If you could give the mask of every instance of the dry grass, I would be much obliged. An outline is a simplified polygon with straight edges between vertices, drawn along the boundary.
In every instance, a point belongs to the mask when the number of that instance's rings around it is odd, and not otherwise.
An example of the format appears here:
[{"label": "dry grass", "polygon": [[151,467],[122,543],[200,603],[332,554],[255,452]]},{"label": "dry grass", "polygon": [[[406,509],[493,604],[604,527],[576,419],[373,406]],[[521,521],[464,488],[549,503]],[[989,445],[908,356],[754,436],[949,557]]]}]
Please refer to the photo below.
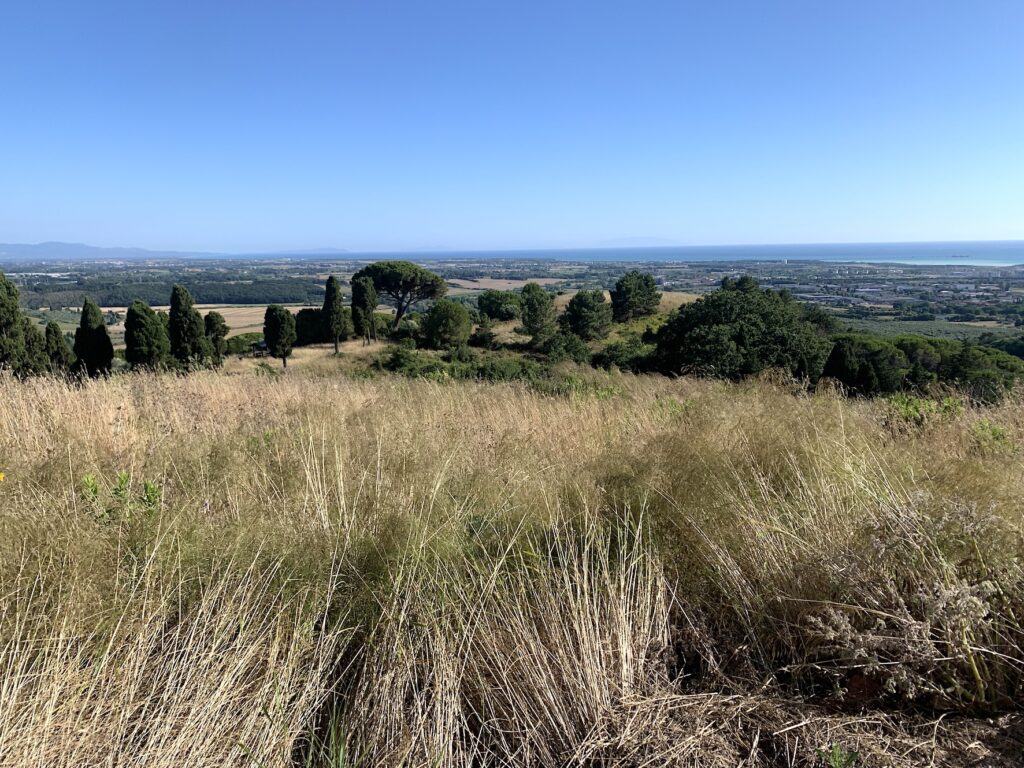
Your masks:
[{"label": "dry grass", "polygon": [[820,765],[817,750],[837,743],[869,765],[1014,765],[1021,721],[962,719],[1013,711],[1021,698],[1024,594],[1022,533],[1024,407],[1015,403],[908,424],[886,406],[763,383],[741,385],[610,376],[570,397],[548,397],[523,387],[339,378],[313,360],[282,375],[124,376],[75,388],[57,382],[0,380],[0,615],[0,766],[249,766]]},{"label": "dry grass", "polygon": [[[339,345],[340,356],[335,357],[333,344],[318,344],[294,348],[288,359],[288,371],[320,376],[335,376],[367,368],[372,358],[388,348],[387,342],[373,342],[365,345],[361,339],[351,339]],[[251,375],[267,366],[274,370],[283,368],[280,360],[269,356],[255,358],[248,354],[241,355],[228,355],[221,370],[229,376],[240,375]]]},{"label": "dry grass", "polygon": [[543,285],[550,285],[561,282],[561,278],[533,278],[528,280],[524,279],[492,278],[487,277],[475,279],[465,279],[457,278],[448,280],[448,285],[472,291],[481,291],[489,289],[514,291],[520,289],[528,283],[533,282]]},{"label": "dry grass", "polygon": [[[234,305],[212,304],[198,304],[194,307],[204,315],[210,311],[216,311],[222,315],[230,328],[229,337],[250,332],[262,332],[266,309],[266,305]],[[109,333],[123,336],[124,330],[124,322],[108,326]],[[114,311],[123,314],[127,312],[128,307],[103,307],[103,312]],[[296,304],[287,304],[286,307],[294,313],[308,305]],[[164,306],[153,306],[155,311],[168,311],[170,307]]]},{"label": "dry grass", "polygon": [[[661,312],[669,312],[674,310],[685,304],[690,303],[700,298],[699,294],[677,291],[663,291],[659,308]],[[563,311],[573,296],[575,295],[576,291],[567,291],[555,297],[555,302],[556,310]],[[605,296],[610,302],[610,292],[604,291]]]}]

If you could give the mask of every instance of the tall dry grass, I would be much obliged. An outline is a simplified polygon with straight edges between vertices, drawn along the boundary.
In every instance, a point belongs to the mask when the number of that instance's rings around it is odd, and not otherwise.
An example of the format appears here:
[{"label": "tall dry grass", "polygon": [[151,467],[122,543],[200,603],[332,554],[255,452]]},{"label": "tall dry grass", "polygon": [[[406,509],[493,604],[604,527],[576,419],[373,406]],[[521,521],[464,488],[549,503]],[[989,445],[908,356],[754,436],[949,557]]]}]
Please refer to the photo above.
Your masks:
[{"label": "tall dry grass", "polygon": [[919,424],[897,408],[763,382],[741,385],[609,375],[547,395],[522,386],[203,373],[192,377],[124,376],[76,388],[54,381],[0,382],[0,688],[0,765],[218,765],[259,766],[812,765],[831,743],[894,766],[996,759],[1009,725],[963,737],[945,729],[949,714],[988,716],[1014,710],[1021,697],[1024,657],[1021,509],[1024,406],[933,413]]}]

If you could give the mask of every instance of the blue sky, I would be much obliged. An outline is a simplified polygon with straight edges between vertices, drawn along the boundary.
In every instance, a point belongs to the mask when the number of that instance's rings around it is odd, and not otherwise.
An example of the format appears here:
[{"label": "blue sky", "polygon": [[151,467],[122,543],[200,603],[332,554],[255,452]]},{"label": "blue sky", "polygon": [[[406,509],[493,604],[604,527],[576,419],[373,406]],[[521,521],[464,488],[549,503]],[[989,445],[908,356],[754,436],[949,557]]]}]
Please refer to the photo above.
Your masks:
[{"label": "blue sky", "polygon": [[8,0],[0,5],[0,242],[78,241],[96,244],[236,252],[333,246],[347,249],[586,247],[650,238],[655,242],[698,244],[1024,238],[1024,4],[1018,0],[634,2],[534,0],[305,2]]}]

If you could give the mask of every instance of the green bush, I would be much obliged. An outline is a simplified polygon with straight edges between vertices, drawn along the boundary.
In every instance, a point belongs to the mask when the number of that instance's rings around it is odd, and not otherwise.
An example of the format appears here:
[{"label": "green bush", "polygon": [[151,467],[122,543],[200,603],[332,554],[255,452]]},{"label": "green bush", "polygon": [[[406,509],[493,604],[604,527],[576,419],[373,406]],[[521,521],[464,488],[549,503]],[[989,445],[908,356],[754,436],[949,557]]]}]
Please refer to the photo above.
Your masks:
[{"label": "green bush", "polygon": [[453,349],[467,345],[472,329],[472,324],[468,310],[462,303],[443,298],[437,300],[424,315],[421,335],[426,347],[434,349]]},{"label": "green bush", "polygon": [[541,348],[542,354],[552,363],[569,361],[579,364],[590,364],[591,356],[590,349],[580,337],[572,333],[560,332],[550,337]]},{"label": "green bush", "polygon": [[948,420],[957,418],[962,414],[964,405],[961,399],[953,397],[947,397],[940,400],[935,400],[916,396],[904,393],[898,393],[888,399],[889,412],[888,417],[890,424],[906,424],[921,427],[938,419]]},{"label": "green bush", "polygon": [[670,375],[689,374],[737,380],[774,368],[786,371],[793,376],[816,381],[831,347],[826,331],[807,312],[806,307],[786,293],[761,288],[755,280],[744,276],[738,280],[724,279],[721,288],[679,309],[657,333],[655,362],[659,370]]},{"label": "green bush", "polygon": [[226,340],[226,353],[238,355],[249,353],[253,343],[257,343],[263,340],[263,334],[259,332],[249,332],[230,337]]},{"label": "green bush", "polygon": [[630,337],[610,344],[593,356],[593,364],[597,367],[608,369],[613,368],[635,372],[645,371],[650,368],[655,348],[654,344],[646,344],[634,335]]}]

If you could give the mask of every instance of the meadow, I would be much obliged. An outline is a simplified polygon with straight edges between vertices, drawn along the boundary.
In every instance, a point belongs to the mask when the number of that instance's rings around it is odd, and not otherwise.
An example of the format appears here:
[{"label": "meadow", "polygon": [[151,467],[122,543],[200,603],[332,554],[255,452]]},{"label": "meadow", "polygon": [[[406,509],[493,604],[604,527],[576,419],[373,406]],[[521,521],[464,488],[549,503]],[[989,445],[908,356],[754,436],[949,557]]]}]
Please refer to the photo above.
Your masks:
[{"label": "meadow", "polygon": [[575,387],[552,394],[527,385],[343,377],[312,361],[282,374],[252,367],[178,375],[132,374],[75,383],[0,377],[0,764],[6,766],[679,766],[1017,765],[1024,728],[1018,710],[1024,673],[1023,404],[1016,398],[982,409],[957,400],[853,399],[769,377],[740,384],[574,370]]}]

